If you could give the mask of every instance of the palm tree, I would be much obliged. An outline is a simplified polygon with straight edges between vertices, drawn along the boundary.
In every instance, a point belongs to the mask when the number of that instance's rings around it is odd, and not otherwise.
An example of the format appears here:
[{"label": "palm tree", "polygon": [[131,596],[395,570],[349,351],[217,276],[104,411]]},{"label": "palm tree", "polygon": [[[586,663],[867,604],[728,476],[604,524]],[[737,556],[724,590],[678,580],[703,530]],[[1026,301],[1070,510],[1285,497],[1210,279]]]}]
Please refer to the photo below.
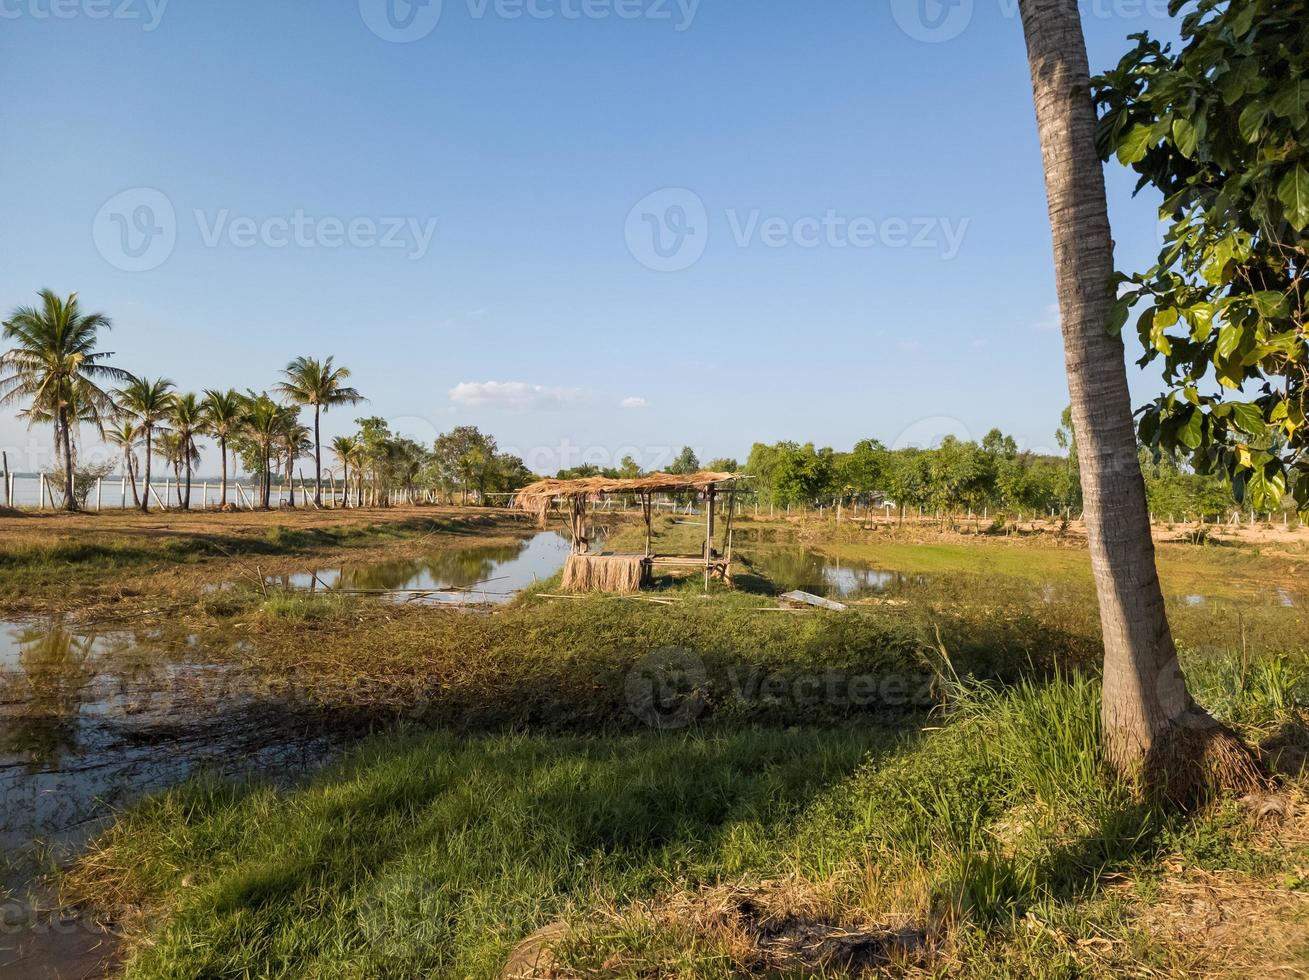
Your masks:
[{"label": "palm tree", "polygon": [[182,474],[179,472],[179,502],[184,510],[190,510],[191,489],[193,468],[199,462],[200,454],[195,442],[196,436],[204,431],[206,420],[204,406],[193,392],[174,396],[168,417],[173,431],[179,439],[179,462],[184,470],[185,482],[185,494],[181,493]]},{"label": "palm tree", "polygon": [[289,410],[280,437],[280,451],[285,467],[285,479],[289,489],[289,506],[296,507],[294,483],[294,468],[297,460],[308,455],[314,446],[309,437],[309,430],[298,421],[298,413]]},{"label": "palm tree", "polygon": [[242,397],[234,390],[225,391],[210,389],[205,391],[203,404],[204,416],[204,433],[219,441],[221,468],[220,509],[225,509],[227,504],[227,484],[228,480],[227,453],[228,440],[239,431],[243,423],[245,409]]},{"label": "palm tree", "polygon": [[135,419],[142,438],[144,453],[143,488],[140,504],[143,513],[148,512],[149,508],[152,450],[156,428],[169,414],[173,397],[173,382],[163,378],[152,380],[132,377],[118,393],[120,408]]},{"label": "palm tree", "polygon": [[338,436],[333,439],[332,446],[332,451],[343,468],[343,506],[348,507],[350,498],[349,484],[350,466],[353,461],[357,460],[362,444],[356,436]]},{"label": "palm tree", "polygon": [[292,410],[278,404],[267,394],[250,391],[245,398],[245,419],[244,426],[246,434],[257,446],[262,470],[261,495],[261,505],[265,510],[271,507],[271,485],[274,450],[294,415]]},{"label": "palm tree", "polygon": [[188,452],[180,433],[171,430],[163,429],[155,434],[154,447],[159,456],[173,468],[176,500],[179,508],[186,508],[183,493],[183,469],[188,456],[193,456],[198,460],[198,453]]},{"label": "palm tree", "polygon": [[40,305],[19,307],[3,325],[3,339],[15,345],[0,356],[0,404],[9,404],[25,397],[33,401],[25,414],[30,423],[40,420],[53,422],[56,451],[64,470],[64,508],[72,512],[78,507],[74,489],[74,429],[80,421],[91,421],[100,427],[113,408],[113,399],[97,382],[125,380],[128,373],[104,363],[113,354],[96,350],[99,329],[111,329],[111,321],[102,313],[82,313],[76,292],[63,299],[48,289],[39,292]]},{"label": "palm tree", "polygon": [[1094,143],[1096,116],[1091,96],[1088,63],[1077,0],[1019,0],[1033,87],[1054,248],[1056,279],[1087,530],[1105,646],[1102,727],[1106,758],[1121,772],[1140,779],[1143,787],[1179,801],[1192,799],[1215,783],[1245,790],[1262,782],[1256,762],[1240,741],[1193,701],[1180,670],[1157,574],[1126,373],[1124,345],[1118,333],[1107,330],[1112,302],[1113,255],[1102,168]]},{"label": "palm tree", "polygon": [[286,380],[275,389],[297,405],[312,405],[314,409],[315,506],[321,506],[322,471],[320,421],[321,413],[336,405],[354,405],[364,400],[357,390],[342,383],[351,375],[346,367],[334,367],[333,356],[322,361],[312,358],[299,357],[292,361],[283,372]]},{"label": "palm tree", "polygon": [[124,476],[130,481],[133,495],[134,506],[140,506],[140,500],[137,488],[134,461],[134,453],[140,434],[134,422],[128,417],[120,416],[113,425],[106,428],[104,435],[106,441],[120,449],[123,454]]}]

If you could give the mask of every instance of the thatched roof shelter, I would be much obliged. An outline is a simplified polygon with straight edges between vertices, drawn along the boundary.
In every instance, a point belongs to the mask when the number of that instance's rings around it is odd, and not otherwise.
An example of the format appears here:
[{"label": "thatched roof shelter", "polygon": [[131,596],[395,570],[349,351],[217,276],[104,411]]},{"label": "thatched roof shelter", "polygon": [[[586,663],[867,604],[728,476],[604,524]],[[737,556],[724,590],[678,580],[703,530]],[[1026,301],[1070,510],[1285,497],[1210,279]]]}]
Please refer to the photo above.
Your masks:
[{"label": "thatched roof shelter", "polygon": [[544,514],[555,500],[589,499],[609,495],[646,496],[657,493],[703,493],[722,484],[731,484],[739,478],[737,474],[725,472],[701,471],[693,474],[656,473],[633,479],[594,477],[563,480],[557,479],[544,479],[525,486],[514,494],[513,507],[539,515]]},{"label": "thatched roof shelter", "polygon": [[[731,554],[731,525],[737,473],[702,471],[691,474],[657,473],[634,479],[595,477],[566,480],[544,479],[523,487],[514,495],[513,507],[533,514],[543,523],[556,500],[568,511],[573,548],[564,570],[565,585],[580,591],[634,591],[648,578],[654,565],[703,565],[706,588],[713,574],[730,580]],[[652,550],[652,500],[655,494],[687,494],[703,495],[707,500],[706,539],[701,555],[655,555]],[[646,532],[645,550],[633,555],[591,554],[585,519],[588,502],[612,495],[640,497]],[[714,500],[720,492],[728,494],[726,554],[719,553],[714,546],[716,509]]]}]

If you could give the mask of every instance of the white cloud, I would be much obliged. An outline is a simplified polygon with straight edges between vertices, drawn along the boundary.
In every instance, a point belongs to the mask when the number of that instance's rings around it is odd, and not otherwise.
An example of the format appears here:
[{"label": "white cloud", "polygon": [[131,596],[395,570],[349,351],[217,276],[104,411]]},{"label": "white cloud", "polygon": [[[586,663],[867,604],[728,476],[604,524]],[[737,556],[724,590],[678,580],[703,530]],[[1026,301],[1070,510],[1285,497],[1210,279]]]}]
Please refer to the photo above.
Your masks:
[{"label": "white cloud", "polygon": [[580,399],[582,393],[581,389],[566,387],[553,387],[514,381],[504,382],[488,381],[484,382],[461,382],[451,389],[449,394],[452,402],[463,407],[489,408],[513,411],[522,411],[561,408]]},{"label": "white cloud", "polygon": [[646,398],[635,396],[630,396],[623,399],[620,404],[623,409],[641,409],[649,407],[649,403]]},{"label": "white cloud", "polygon": [[1034,324],[1036,330],[1044,332],[1059,332],[1061,329],[1061,317],[1059,307],[1057,303],[1048,305],[1045,309],[1043,318]]}]

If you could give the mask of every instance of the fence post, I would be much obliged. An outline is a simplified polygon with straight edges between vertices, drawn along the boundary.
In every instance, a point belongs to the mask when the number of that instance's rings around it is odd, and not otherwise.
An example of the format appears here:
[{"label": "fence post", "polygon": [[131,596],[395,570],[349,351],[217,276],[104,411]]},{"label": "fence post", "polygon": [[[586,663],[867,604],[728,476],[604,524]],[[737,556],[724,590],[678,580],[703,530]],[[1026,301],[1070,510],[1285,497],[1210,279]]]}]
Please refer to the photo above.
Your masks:
[{"label": "fence post", "polygon": [[39,510],[45,510],[46,488],[46,479],[43,473],[39,475]]},{"label": "fence post", "polygon": [[102,511],[102,500],[103,478],[97,478],[96,495],[96,510],[98,514]]},{"label": "fence post", "polygon": [[5,507],[12,507],[12,495],[9,470],[7,458],[7,452],[1,452],[2,461],[3,483],[5,498]]}]

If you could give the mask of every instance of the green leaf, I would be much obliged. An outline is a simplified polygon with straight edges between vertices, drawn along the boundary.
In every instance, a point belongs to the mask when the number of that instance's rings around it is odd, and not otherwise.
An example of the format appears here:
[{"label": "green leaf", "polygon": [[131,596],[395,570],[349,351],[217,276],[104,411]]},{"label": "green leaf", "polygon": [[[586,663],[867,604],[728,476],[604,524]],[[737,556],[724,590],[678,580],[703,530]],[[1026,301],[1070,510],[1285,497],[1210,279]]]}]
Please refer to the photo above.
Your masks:
[{"label": "green leaf", "polygon": [[1138,124],[1130,130],[1119,144],[1117,151],[1117,158],[1121,164],[1128,165],[1138,162],[1144,158],[1153,142],[1152,127],[1144,124]]},{"label": "green leaf", "polygon": [[1238,119],[1238,128],[1242,139],[1249,143],[1257,142],[1262,132],[1267,113],[1267,107],[1260,101],[1251,101],[1242,111]]},{"label": "green leaf", "polygon": [[1279,116],[1291,120],[1296,127],[1303,127],[1309,117],[1309,80],[1302,77],[1293,79],[1289,84],[1278,90],[1271,102],[1272,109]]},{"label": "green leaf", "polygon": [[1256,467],[1250,474],[1245,484],[1246,500],[1255,510],[1272,510],[1278,507],[1285,492],[1286,479],[1280,465],[1275,460],[1262,467]]},{"label": "green leaf", "polygon": [[1285,208],[1287,220],[1297,232],[1302,231],[1309,223],[1309,173],[1302,164],[1298,163],[1284,175],[1278,187],[1277,196]]},{"label": "green leaf", "polygon": [[1266,425],[1262,411],[1257,405],[1250,403],[1231,403],[1231,410],[1232,422],[1242,431],[1253,436],[1262,435],[1266,430]]},{"label": "green leaf", "polygon": [[1233,34],[1236,38],[1240,38],[1249,33],[1253,23],[1256,7],[1254,3],[1246,3],[1229,23]]},{"label": "green leaf", "polygon": [[1263,290],[1251,294],[1251,298],[1256,309],[1260,316],[1266,319],[1285,316],[1287,311],[1287,300],[1284,295],[1275,291]]},{"label": "green leaf", "polygon": [[1203,342],[1208,339],[1213,327],[1213,320],[1216,310],[1214,304],[1207,302],[1197,302],[1182,311],[1187,323],[1192,327],[1192,338],[1198,342]]},{"label": "green leaf", "polygon": [[1187,158],[1192,158],[1195,154],[1198,143],[1198,133],[1195,125],[1188,119],[1180,116],[1174,119],[1172,127],[1173,139],[1179,151]]},{"label": "green leaf", "polygon": [[1217,345],[1217,358],[1222,359],[1227,359],[1236,351],[1240,344],[1242,337],[1242,330],[1233,324],[1229,323],[1220,328]]},{"label": "green leaf", "polygon": [[1186,422],[1177,430],[1177,439],[1185,447],[1193,450],[1199,447],[1202,440],[1204,414],[1196,408],[1190,412]]}]

